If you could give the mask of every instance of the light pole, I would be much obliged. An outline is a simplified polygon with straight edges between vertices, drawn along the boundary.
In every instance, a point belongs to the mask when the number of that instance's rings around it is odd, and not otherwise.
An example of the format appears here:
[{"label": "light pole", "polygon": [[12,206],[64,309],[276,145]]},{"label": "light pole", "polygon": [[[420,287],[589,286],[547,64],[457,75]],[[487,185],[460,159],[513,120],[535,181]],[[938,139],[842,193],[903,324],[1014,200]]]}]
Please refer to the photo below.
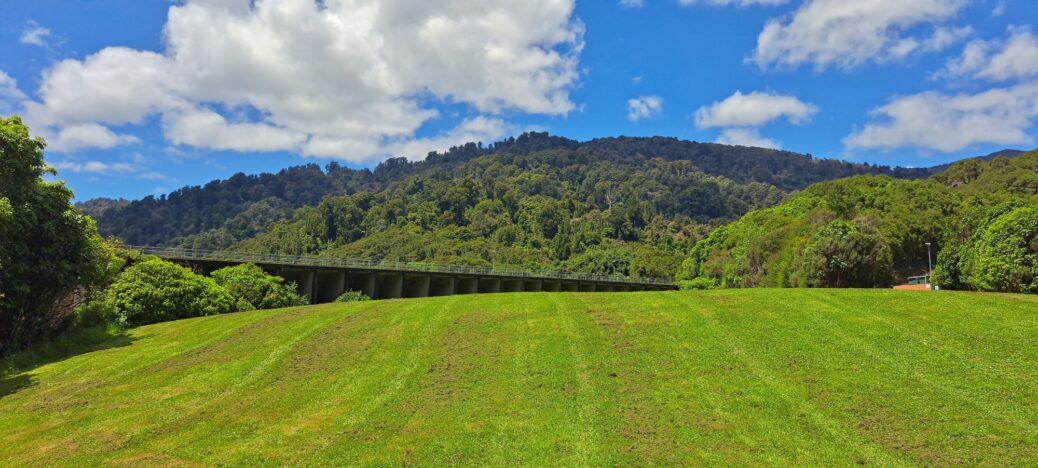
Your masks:
[{"label": "light pole", "polygon": [[928,256],[928,264],[929,270],[927,278],[927,284],[932,284],[932,265],[931,246],[931,242],[926,242],[925,245],[927,246]]}]

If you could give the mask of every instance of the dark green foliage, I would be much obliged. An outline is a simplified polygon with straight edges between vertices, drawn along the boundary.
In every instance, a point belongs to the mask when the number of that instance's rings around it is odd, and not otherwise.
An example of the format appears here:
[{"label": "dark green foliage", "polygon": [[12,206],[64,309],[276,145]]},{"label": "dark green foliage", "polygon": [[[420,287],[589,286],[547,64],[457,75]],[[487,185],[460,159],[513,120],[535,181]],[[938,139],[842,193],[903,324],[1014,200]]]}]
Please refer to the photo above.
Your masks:
[{"label": "dark green foliage", "polygon": [[93,221],[75,210],[70,203],[72,192],[62,184],[42,181],[42,175],[54,171],[45,166],[43,160],[44,140],[31,138],[27,129],[18,117],[0,118],[0,355],[29,344],[33,340],[53,334],[67,326],[73,318],[72,311],[78,299],[75,291],[102,281],[111,252],[98,235]]},{"label": "dark green foliage", "polygon": [[961,161],[949,167],[945,172],[934,176],[934,180],[967,193],[987,196],[998,193],[1038,199],[1038,150],[1010,157],[996,157],[992,159],[972,159]]},{"label": "dark green foliage", "polygon": [[242,264],[217,270],[212,273],[212,277],[218,285],[224,287],[234,297],[237,310],[241,311],[261,309],[271,309],[307,305],[307,299],[295,292],[295,284],[285,282],[283,278],[266,274],[259,266],[251,264]]},{"label": "dark green foliage", "polygon": [[952,166],[953,173],[935,176],[933,181],[899,181],[883,177],[858,177],[814,185],[782,205],[749,213],[737,222],[723,226],[693,248],[678,278],[711,278],[726,287],[884,287],[911,276],[922,276],[928,271],[926,242],[930,242],[936,267],[933,281],[945,289],[1022,292],[1038,292],[1038,215],[1035,197],[1017,198],[1029,192],[1034,152],[1011,159],[998,157],[988,161],[969,161]]},{"label": "dark green foliage", "polygon": [[927,261],[926,242],[933,242],[938,250],[940,243],[951,230],[962,198],[950,189],[929,181],[902,181],[876,176],[862,176],[817,184],[779,206],[750,213],[742,219],[717,230],[693,248],[678,278],[708,277],[716,279],[723,287],[796,287],[843,286],[876,287],[889,285],[892,280],[926,273]]},{"label": "dark green foliage", "polygon": [[352,291],[347,291],[338,297],[335,302],[341,303],[352,302],[356,302],[367,301],[371,299],[362,292],[358,291],[354,291],[350,290]]},{"label": "dark green foliage", "polygon": [[610,275],[617,275],[630,276],[633,257],[632,253],[621,249],[596,247],[570,259],[563,264],[564,269],[571,272]]},{"label": "dark green foliage", "polygon": [[717,289],[719,285],[718,285],[717,281],[711,278],[699,277],[689,280],[684,280],[678,281],[678,286],[680,290],[708,290]]},{"label": "dark green foliage", "polygon": [[[297,209],[290,221],[275,223],[268,232],[236,244],[235,249],[256,253],[311,254],[379,260],[433,262],[443,264],[519,267],[547,271],[570,269],[585,273],[613,273],[640,276],[672,276],[684,253],[706,229],[754,208],[775,204],[785,195],[773,186],[756,183],[744,185],[704,174],[688,162],[643,158],[630,162],[597,160],[573,150],[553,150],[522,156],[503,154],[479,156],[453,166],[432,166],[388,185],[385,190],[326,197],[319,205]],[[616,247],[625,258],[611,266],[589,257]]]},{"label": "dark green foliage", "polygon": [[[701,223],[735,218],[750,209],[779,203],[785,191],[802,189],[811,183],[859,174],[885,174],[913,178],[929,176],[929,170],[895,169],[813,158],[788,152],[682,141],[671,138],[609,138],[582,143],[541,133],[531,133],[486,147],[472,142],[443,153],[431,153],[426,161],[410,162],[401,158],[386,160],[373,171],[346,169],[333,162],[323,170],[315,165],[290,168],[275,174],[248,176],[241,174],[200,187],[187,187],[160,198],[151,197],[129,203],[85,203],[83,207],[97,213],[103,234],[117,236],[132,245],[179,245],[200,248],[223,248],[265,230],[271,222],[290,217],[290,210],[316,205],[327,196],[339,196],[367,192],[375,195],[391,189],[413,194],[426,190],[425,181],[442,181],[444,174],[458,175],[457,184],[446,184],[424,207],[407,208],[408,221],[424,225],[443,223],[458,225],[471,221],[468,210],[484,200],[499,200],[513,214],[522,200],[504,197],[509,192],[540,195],[556,200],[567,193],[581,192],[575,202],[590,203],[615,216],[613,237],[629,240],[647,205],[672,219],[678,214]],[[400,207],[387,207],[380,216],[385,224],[397,224]],[[691,173],[713,177],[715,184],[687,180]],[[551,238],[552,220],[538,228],[541,235]],[[633,191],[645,194],[635,206],[627,204]],[[329,234],[339,238],[357,237],[359,233]],[[531,213],[551,217],[558,213],[548,212]],[[266,205],[261,209],[252,208],[257,202]],[[612,214],[614,204],[620,207],[619,213]],[[621,217],[634,218],[626,225]]]},{"label": "dark green foliage", "polygon": [[935,274],[935,282],[945,288],[991,291],[1038,293],[1038,206],[1017,199],[986,210],[978,209],[982,213],[968,238],[964,236],[962,242],[952,244],[942,252]]},{"label": "dark green foliage", "polygon": [[803,285],[810,287],[833,287],[840,288],[853,287],[862,288],[888,286],[892,283],[893,266],[891,249],[876,232],[865,231],[855,222],[835,220],[816,233],[799,258],[793,275],[801,279]]},{"label": "dark green foliage", "polygon": [[109,210],[121,208],[128,205],[131,201],[121,198],[117,199],[105,198],[97,198],[83,202],[79,202],[74,205],[77,210],[91,218],[96,219]]},{"label": "dark green foliage", "polygon": [[121,273],[108,289],[106,300],[114,309],[125,324],[134,326],[193,317],[221,314],[237,310],[236,298],[225,288],[216,283],[213,279],[198,275],[183,267],[157,259],[149,259],[131,266]]}]

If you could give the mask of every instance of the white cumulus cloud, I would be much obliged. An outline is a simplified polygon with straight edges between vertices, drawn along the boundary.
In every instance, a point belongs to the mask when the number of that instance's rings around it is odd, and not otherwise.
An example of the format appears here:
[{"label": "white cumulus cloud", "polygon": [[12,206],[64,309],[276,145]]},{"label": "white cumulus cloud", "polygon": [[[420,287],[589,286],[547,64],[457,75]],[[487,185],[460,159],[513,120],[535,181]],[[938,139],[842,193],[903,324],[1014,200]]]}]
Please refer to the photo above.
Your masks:
[{"label": "white cumulus cloud", "polygon": [[397,143],[390,146],[389,150],[392,154],[414,160],[424,159],[430,151],[444,151],[460,143],[477,142],[487,143],[501,139],[514,129],[502,119],[483,116],[478,116],[465,120],[453,129],[446,133],[432,138],[420,138]]},{"label": "white cumulus cloud", "polygon": [[943,74],[955,76],[963,76],[994,81],[1003,81],[1038,77],[1038,39],[1028,27],[1014,27],[1009,29],[1010,37],[1005,41],[995,41],[975,40],[967,44],[960,56],[949,61]]},{"label": "white cumulus cloud", "polygon": [[759,92],[752,92],[746,95],[737,90],[733,95],[721,101],[699,108],[696,112],[694,118],[698,128],[745,127],[758,127],[778,119],[785,118],[795,124],[804,123],[819,110],[814,104],[806,103],[793,96],[782,95]]},{"label": "white cumulus cloud", "polygon": [[871,62],[883,62],[900,59],[917,52],[941,50],[971,34],[971,29],[945,26],[969,1],[963,0],[807,0],[790,16],[770,20],[759,35],[757,47],[750,60],[762,68],[773,66],[793,67],[809,64],[820,70],[832,67],[849,69]]},{"label": "white cumulus cloud", "polygon": [[16,80],[0,69],[0,115],[6,115],[15,111],[26,98],[19,88]]},{"label": "white cumulus cloud", "polygon": [[655,116],[662,112],[663,108],[663,99],[658,96],[642,96],[640,97],[628,100],[627,104],[628,110],[628,119],[633,122],[637,122],[641,120]]},{"label": "white cumulus cloud", "polygon": [[689,6],[699,4],[704,4],[718,6],[739,6],[744,7],[760,5],[770,6],[786,4],[790,0],[678,0],[678,3],[683,6]]},{"label": "white cumulus cloud", "polygon": [[1007,88],[997,88],[974,94],[949,95],[936,92],[929,92],[896,98],[886,104],[871,111],[873,121],[844,139],[843,144],[850,149],[890,149],[912,147],[947,152],[959,151],[975,144],[1025,144],[1034,142],[1027,132],[1038,119],[1038,84],[1030,83]]},{"label": "white cumulus cloud", "polygon": [[759,128],[775,121],[784,119],[793,124],[798,125],[808,122],[812,116],[818,112],[817,106],[802,101],[796,97],[762,92],[752,92],[746,95],[737,90],[733,95],[721,101],[699,108],[694,115],[695,125],[700,129],[719,128],[723,129],[717,140],[717,143],[778,149],[780,145],[777,141],[761,136]]},{"label": "white cumulus cloud", "polygon": [[[465,104],[477,118],[493,121],[506,111],[563,116],[576,108],[569,94],[579,77],[578,57],[583,45],[583,25],[574,15],[575,0],[338,0],[313,1],[187,0],[170,7],[165,32],[165,50],[160,53],[109,47],[83,59],[62,61],[44,74],[38,100],[27,107],[27,120],[45,136],[59,135],[67,126],[96,125],[112,133],[105,139],[97,131],[93,140],[102,145],[128,140],[113,127],[143,123],[149,117],[159,115],[166,138],[175,144],[242,151],[287,150],[315,156],[367,161],[388,156],[391,149],[405,147],[424,124],[437,117],[436,102]],[[54,145],[64,150],[89,146],[89,138],[78,139]],[[442,137],[467,135],[465,127],[443,133]]]},{"label": "white cumulus cloud", "polygon": [[772,149],[779,149],[780,145],[777,141],[762,136],[757,128],[735,128],[733,129],[727,129],[721,132],[716,142],[722,144],[765,148]]}]

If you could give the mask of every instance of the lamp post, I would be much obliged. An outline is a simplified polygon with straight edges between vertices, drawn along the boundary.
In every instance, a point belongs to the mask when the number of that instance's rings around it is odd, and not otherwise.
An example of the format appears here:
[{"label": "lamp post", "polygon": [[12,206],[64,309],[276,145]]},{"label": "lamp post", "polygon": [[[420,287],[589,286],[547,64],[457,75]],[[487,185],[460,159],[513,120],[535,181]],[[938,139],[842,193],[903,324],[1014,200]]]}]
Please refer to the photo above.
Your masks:
[{"label": "lamp post", "polygon": [[932,265],[931,246],[931,242],[926,242],[925,245],[927,246],[928,256],[928,267],[929,269],[927,279],[927,284],[931,284],[932,280]]}]

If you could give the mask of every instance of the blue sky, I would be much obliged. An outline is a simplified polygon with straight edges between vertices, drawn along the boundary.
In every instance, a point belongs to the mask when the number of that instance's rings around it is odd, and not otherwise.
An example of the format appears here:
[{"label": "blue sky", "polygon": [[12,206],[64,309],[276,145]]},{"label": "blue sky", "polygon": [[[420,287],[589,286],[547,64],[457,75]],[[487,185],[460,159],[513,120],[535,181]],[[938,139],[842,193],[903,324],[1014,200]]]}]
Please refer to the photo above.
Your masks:
[{"label": "blue sky", "polygon": [[127,0],[3,0],[0,36],[0,114],[18,113],[50,143],[47,158],[82,200],[100,196],[138,198],[243,172],[256,173],[303,163],[337,161],[353,167],[369,167],[392,154],[413,158],[469,140],[489,142],[528,130],[542,130],[580,140],[609,136],[673,136],[684,139],[775,147],[819,156],[894,165],[933,165],[1006,148],[1030,149],[1038,145],[1038,42],[1034,29],[1038,3],[1028,0],[558,0],[190,0],[174,2]]}]

